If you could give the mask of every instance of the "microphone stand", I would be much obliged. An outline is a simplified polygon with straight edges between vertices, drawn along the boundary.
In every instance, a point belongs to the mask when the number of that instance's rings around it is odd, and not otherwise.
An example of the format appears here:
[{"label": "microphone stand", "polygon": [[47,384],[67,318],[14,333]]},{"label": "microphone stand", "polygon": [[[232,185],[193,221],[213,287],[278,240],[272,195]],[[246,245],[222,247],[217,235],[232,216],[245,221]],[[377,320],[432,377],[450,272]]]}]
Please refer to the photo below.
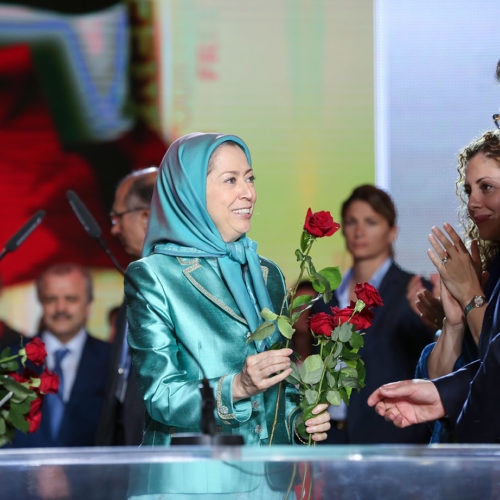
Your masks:
[{"label": "microphone stand", "polygon": [[17,249],[42,221],[46,214],[45,210],[38,210],[13,236],[9,239],[4,248],[0,254],[0,261],[4,258],[7,253],[12,252]]},{"label": "microphone stand", "polygon": [[[201,434],[195,433],[183,433],[171,436],[171,445],[243,445],[244,441],[242,436],[238,434],[216,434],[216,427],[214,414],[215,408],[215,399],[204,369],[202,365],[183,341],[177,335],[172,329],[173,336],[195,362],[203,375],[200,386],[201,400]],[[101,229],[90,212],[74,191],[68,190],[66,194],[69,202],[75,214],[89,236],[97,240],[108,256],[115,267],[124,277],[148,305],[153,312],[165,323],[165,320],[159,311],[154,308],[146,298],[135,281],[127,275],[110,250],[103,239]]]}]

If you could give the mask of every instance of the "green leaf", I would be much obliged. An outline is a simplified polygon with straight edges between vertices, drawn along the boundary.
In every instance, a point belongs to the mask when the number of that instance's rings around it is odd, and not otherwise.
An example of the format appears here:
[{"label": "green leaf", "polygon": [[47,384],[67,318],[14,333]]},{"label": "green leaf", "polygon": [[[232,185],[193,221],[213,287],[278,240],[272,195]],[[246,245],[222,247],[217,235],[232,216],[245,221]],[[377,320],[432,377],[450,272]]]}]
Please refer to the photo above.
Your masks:
[{"label": "green leaf", "polygon": [[328,385],[328,387],[333,388],[337,387],[337,379],[331,372],[327,371],[326,373],[326,377]]},{"label": "green leaf", "polygon": [[[297,382],[301,383],[299,371],[297,366],[295,362],[291,362],[290,366],[292,370],[290,375],[288,376],[286,380],[295,385]],[[292,381],[289,380],[291,377]]]},{"label": "green leaf", "polygon": [[295,252],[296,257],[298,262],[302,261],[304,257],[303,253],[298,249],[296,249]]},{"label": "green leaf", "polygon": [[5,347],[1,352],[0,357],[0,361],[3,359],[11,356],[11,348],[9,347]]},{"label": "green leaf", "polygon": [[347,363],[351,360],[356,360],[360,358],[360,355],[356,352],[354,352],[346,346],[344,344],[341,357]]},{"label": "green leaf", "polygon": [[31,401],[26,400],[26,403],[24,402],[20,404],[11,403],[10,407],[10,411],[7,419],[11,424],[22,432],[27,433],[29,429],[29,424],[25,418],[25,414],[29,412],[30,406]]},{"label": "green leaf", "polygon": [[353,332],[349,342],[354,349],[358,349],[364,346],[364,340],[362,335],[357,332]]},{"label": "green leaf", "polygon": [[316,402],[318,396],[318,392],[317,391],[308,389],[308,390],[305,391],[305,397],[309,404],[314,405]]},{"label": "green leaf", "polygon": [[342,400],[340,393],[338,390],[329,390],[331,391],[327,391],[326,395],[327,401],[331,404],[335,406],[339,406],[341,404]]},{"label": "green leaf", "polygon": [[273,334],[275,330],[276,326],[273,322],[265,321],[247,338],[247,344],[251,341],[263,340]]},{"label": "green leaf", "polygon": [[313,297],[311,295],[307,295],[303,294],[305,295],[300,295],[295,297],[292,303],[292,310],[294,310],[298,307],[310,302],[311,301]]},{"label": "green leaf", "polygon": [[341,377],[347,376],[352,377],[357,377],[358,375],[356,368],[348,366],[344,367],[340,370]]},{"label": "green leaf", "polygon": [[307,255],[309,256],[306,256],[305,260],[308,266],[310,276],[312,276],[319,273],[316,272],[316,270],[314,264],[313,264],[311,256]]},{"label": "green leaf", "polygon": [[25,400],[29,395],[33,394],[33,391],[31,389],[9,377],[6,377],[3,381],[3,387],[8,391],[13,393],[11,400],[19,403]]},{"label": "green leaf", "polygon": [[331,290],[335,290],[340,284],[342,280],[342,276],[338,266],[333,267],[328,267],[323,269],[319,271],[319,274],[323,276],[328,282]]},{"label": "green leaf", "polygon": [[264,319],[268,321],[275,321],[278,317],[278,315],[266,307],[266,308],[263,309],[260,314],[262,317]]},{"label": "green leaf", "polygon": [[341,377],[341,382],[343,387],[346,388],[360,388],[360,383],[357,377]]},{"label": "green leaf", "polygon": [[[336,342],[340,341],[339,340],[339,332],[338,328],[340,327],[335,327],[331,334],[331,338],[330,336],[331,341]],[[343,345],[341,342],[340,345]]]},{"label": "green leaf", "polygon": [[301,366],[300,370],[300,374],[302,381],[306,384],[315,384],[320,381],[323,369],[323,362],[320,355],[316,354],[317,355],[311,355],[306,358]]},{"label": "green leaf", "polygon": [[332,356],[334,358],[338,358],[342,352],[343,348],[343,344],[341,342],[337,342],[336,344],[335,342],[335,347]]},{"label": "green leaf", "polygon": [[336,358],[332,356],[333,357],[330,357],[328,361],[327,368],[332,371],[333,369],[334,371],[336,367],[338,362],[338,358]]},{"label": "green leaf", "polygon": [[356,367],[358,374],[358,379],[360,382],[360,386],[363,387],[365,386],[366,373],[366,369],[364,363],[362,359],[359,359],[357,363]]},{"label": "green leaf", "polygon": [[5,372],[15,372],[19,369],[19,365],[17,360],[15,359],[13,360],[2,363],[1,364],[1,370]]},{"label": "green leaf", "polygon": [[282,341],[283,340],[278,340],[267,349],[270,350],[277,350],[281,349],[285,347]]},{"label": "green leaf", "polygon": [[2,418],[0,418],[0,436],[4,434],[5,434],[6,430],[6,423],[4,419]]},{"label": "green leaf", "polygon": [[352,325],[348,323],[343,323],[343,324],[339,326],[334,329],[338,331],[338,337],[341,342],[347,342],[349,341],[351,337],[353,332],[352,327]]},{"label": "green leaf", "polygon": [[313,238],[311,234],[304,230],[303,231],[301,237],[300,244],[300,248],[302,252],[305,252],[309,243]]},{"label": "green leaf", "polygon": [[309,435],[306,430],[306,426],[303,421],[301,423],[296,425],[296,428],[297,432],[303,440],[307,442],[309,438]]},{"label": "green leaf", "polygon": [[331,290],[327,289],[322,295],[325,302],[325,303],[329,303],[332,299],[333,297],[333,293]]},{"label": "green leaf", "polygon": [[279,316],[278,319],[277,323],[279,331],[280,331],[285,338],[290,339],[291,339],[295,330],[290,323],[290,319],[286,316]]},{"label": "green leaf", "polygon": [[304,311],[304,310],[300,311],[297,311],[292,314],[291,321],[292,324],[295,324]]},{"label": "green leaf", "polygon": [[345,388],[341,387],[339,387],[339,393],[342,399],[347,406],[349,404],[350,392],[350,391],[348,392]]},{"label": "green leaf", "polygon": [[315,291],[319,293],[323,293],[327,290],[330,290],[329,283],[327,279],[317,272],[313,271],[312,273],[311,271],[311,279],[312,285]]},{"label": "green leaf", "polygon": [[306,399],[304,398],[300,401],[299,408],[303,411],[305,411],[310,406]]}]

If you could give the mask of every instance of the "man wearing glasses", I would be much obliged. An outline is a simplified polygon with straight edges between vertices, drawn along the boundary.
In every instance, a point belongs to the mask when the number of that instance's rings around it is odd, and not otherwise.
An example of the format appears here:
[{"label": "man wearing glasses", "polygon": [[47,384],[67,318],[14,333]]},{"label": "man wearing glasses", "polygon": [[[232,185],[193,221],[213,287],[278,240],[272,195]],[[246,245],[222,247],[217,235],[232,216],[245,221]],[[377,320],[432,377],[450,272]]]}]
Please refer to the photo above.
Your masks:
[{"label": "man wearing glasses", "polygon": [[[122,304],[116,318],[116,333],[113,343],[105,400],[97,434],[96,444],[101,446],[120,445],[131,446],[141,444],[145,410],[143,402],[136,385],[126,337],[127,330],[126,309]],[[149,218],[151,200],[158,171],[158,167],[149,167],[144,169],[135,171],[128,175],[118,184],[110,217],[112,225],[111,233],[119,238],[127,254],[134,260],[140,258]]]},{"label": "man wearing glasses", "polygon": [[143,243],[148,223],[151,198],[158,171],[158,167],[149,167],[144,169],[135,171],[125,177],[119,184],[116,190],[113,206],[110,216],[112,225],[111,234],[119,238],[122,245],[127,254],[134,259],[139,259],[141,256]]}]

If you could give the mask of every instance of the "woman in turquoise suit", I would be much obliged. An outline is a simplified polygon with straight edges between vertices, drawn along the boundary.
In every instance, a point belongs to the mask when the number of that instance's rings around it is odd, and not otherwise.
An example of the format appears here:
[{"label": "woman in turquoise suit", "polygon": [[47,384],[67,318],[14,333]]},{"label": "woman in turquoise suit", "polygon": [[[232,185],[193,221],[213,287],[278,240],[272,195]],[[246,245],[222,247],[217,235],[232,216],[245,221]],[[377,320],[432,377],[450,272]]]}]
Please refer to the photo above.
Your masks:
[{"label": "woman in turquoise suit", "polygon": [[[162,162],[152,201],[149,225],[143,249],[143,258],[129,266],[126,274],[140,286],[141,295],[126,281],[129,330],[128,339],[139,384],[146,405],[147,413],[143,444],[167,445],[173,433],[200,432],[201,398],[199,389],[202,373],[196,363],[176,340],[177,335],[201,363],[212,388],[216,402],[215,419],[220,433],[236,433],[242,435],[246,444],[267,445],[270,439],[278,390],[283,392],[272,444],[290,444],[294,442],[293,416],[297,407],[296,390],[284,381],[290,373],[290,349],[267,349],[281,338],[278,331],[264,341],[246,342],[250,334],[262,321],[259,311],[266,307],[279,313],[285,293],[285,283],[279,267],[256,254],[256,244],[244,235],[250,229],[256,194],[249,150],[241,139],[232,135],[193,133],[180,138],[171,145]],[[314,441],[324,440],[330,425],[326,405],[318,405],[314,412],[316,416],[305,422]],[[242,484],[224,484],[209,476],[208,483],[215,482],[206,488],[189,485],[199,493],[240,491]],[[255,478],[248,477],[248,489],[256,486]]]}]

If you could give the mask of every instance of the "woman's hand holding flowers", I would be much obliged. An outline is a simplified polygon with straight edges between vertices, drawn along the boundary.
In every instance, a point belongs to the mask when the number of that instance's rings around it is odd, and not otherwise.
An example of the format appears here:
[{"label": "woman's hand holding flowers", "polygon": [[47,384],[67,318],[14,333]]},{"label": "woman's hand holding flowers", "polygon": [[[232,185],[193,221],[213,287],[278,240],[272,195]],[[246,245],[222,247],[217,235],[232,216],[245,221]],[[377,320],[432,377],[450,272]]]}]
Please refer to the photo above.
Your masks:
[{"label": "woman's hand holding flowers", "polygon": [[238,401],[258,394],[279,383],[291,374],[290,361],[290,356],[293,352],[292,349],[284,348],[285,349],[272,350],[259,353],[255,355],[248,356],[242,369],[234,378],[232,392],[234,401]]},{"label": "woman's hand holding flowers", "polygon": [[330,415],[328,411],[329,404],[323,404],[319,404],[315,407],[313,409],[311,413],[316,416],[310,418],[305,421],[306,428],[306,432],[312,435],[311,438],[314,441],[318,442],[326,440],[327,434],[331,427],[330,420]]}]

